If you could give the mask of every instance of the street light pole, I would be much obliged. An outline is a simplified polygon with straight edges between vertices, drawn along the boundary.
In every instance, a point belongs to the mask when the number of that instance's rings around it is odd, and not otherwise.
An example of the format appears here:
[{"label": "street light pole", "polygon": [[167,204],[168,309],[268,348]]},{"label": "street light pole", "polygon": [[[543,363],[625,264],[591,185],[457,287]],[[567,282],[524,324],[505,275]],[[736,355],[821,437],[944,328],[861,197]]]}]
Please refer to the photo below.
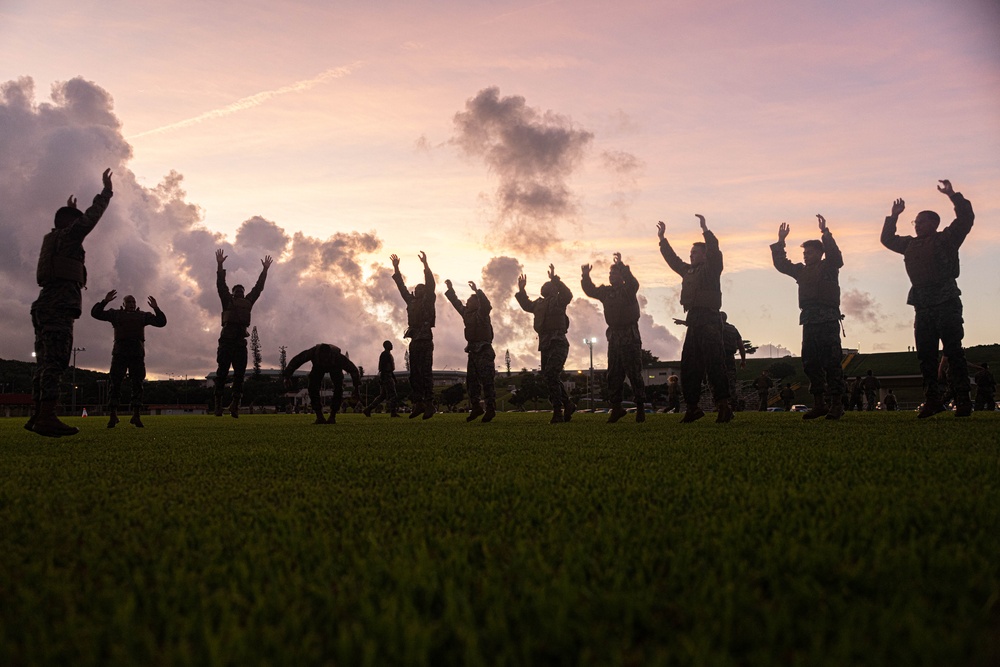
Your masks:
[{"label": "street light pole", "polygon": [[592,337],[590,338],[585,338],[584,343],[588,345],[590,353],[589,384],[589,406],[592,412],[594,410],[593,399],[594,366],[593,363],[593,346],[597,341],[596,337]]},{"label": "street light pole", "polygon": [[76,409],[76,394],[77,390],[76,381],[76,358],[77,352],[83,352],[87,350],[84,348],[78,348],[74,347],[72,350],[73,354],[73,366],[72,383],[73,387],[72,390],[72,402],[71,413],[75,415]]}]

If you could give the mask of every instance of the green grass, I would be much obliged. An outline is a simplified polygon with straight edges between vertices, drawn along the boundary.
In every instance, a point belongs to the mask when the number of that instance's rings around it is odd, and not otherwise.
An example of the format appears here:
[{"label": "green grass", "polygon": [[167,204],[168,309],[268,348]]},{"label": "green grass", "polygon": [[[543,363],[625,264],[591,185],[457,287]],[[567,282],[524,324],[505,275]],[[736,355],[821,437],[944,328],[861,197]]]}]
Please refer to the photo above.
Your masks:
[{"label": "green grass", "polygon": [[0,419],[0,665],[123,665],[245,664],[432,665],[446,664],[951,665],[997,664],[1000,653],[1000,414],[981,413],[961,422],[946,414],[924,423],[909,413],[850,413],[840,422],[803,423],[797,414],[740,413],[732,425],[678,424],[676,414],[607,426],[601,416],[579,415],[570,424],[548,425],[546,414],[501,414],[493,424],[466,424],[461,415],[439,415],[429,421],[346,415],[332,426],[312,426],[311,416],[147,417],[141,432],[124,422],[109,432],[100,418],[66,420],[84,428],[79,436],[51,441],[22,430],[22,420]]}]

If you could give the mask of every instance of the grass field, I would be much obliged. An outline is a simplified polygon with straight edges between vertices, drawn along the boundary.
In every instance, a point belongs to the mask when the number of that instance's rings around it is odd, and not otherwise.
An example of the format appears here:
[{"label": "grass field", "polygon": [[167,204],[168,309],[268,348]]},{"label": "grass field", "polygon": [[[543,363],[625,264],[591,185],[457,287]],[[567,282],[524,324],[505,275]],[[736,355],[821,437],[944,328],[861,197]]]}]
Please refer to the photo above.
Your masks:
[{"label": "grass field", "polygon": [[0,665],[336,664],[341,665],[537,664],[642,665],[987,665],[1000,663],[1000,414],[977,413],[965,421],[945,415],[919,423],[912,413],[850,413],[840,422],[804,423],[797,414],[739,413],[734,423],[679,425],[675,415],[652,415],[646,423],[605,424],[599,415],[582,415],[565,425],[548,425],[546,414],[501,414],[493,424],[466,424],[462,415],[439,415],[428,421],[343,415],[336,425],[314,426],[311,416],[147,417],[144,431],[122,424],[108,431],[100,418],[66,420],[84,428],[78,437],[50,440],[25,432],[21,420],[0,419]]}]

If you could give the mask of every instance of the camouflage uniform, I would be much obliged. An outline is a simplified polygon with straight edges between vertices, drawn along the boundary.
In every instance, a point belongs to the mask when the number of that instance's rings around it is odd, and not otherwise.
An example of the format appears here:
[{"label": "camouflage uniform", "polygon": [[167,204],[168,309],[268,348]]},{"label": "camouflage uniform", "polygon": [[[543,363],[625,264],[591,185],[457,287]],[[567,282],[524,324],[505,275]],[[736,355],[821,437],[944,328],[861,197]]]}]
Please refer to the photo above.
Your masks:
[{"label": "camouflage uniform", "polygon": [[878,400],[878,392],[880,388],[880,383],[876,376],[869,373],[862,379],[861,384],[865,396],[866,408],[867,411],[874,411]]},{"label": "camouflage uniform", "polygon": [[896,411],[898,404],[897,400],[894,394],[889,389],[890,393],[887,393],[883,401],[883,406],[885,410],[890,411]]},{"label": "camouflage uniform", "polygon": [[222,305],[222,331],[218,342],[217,357],[218,365],[214,385],[214,391],[217,414],[231,366],[233,374],[233,403],[237,406],[242,395],[248,358],[247,345],[252,308],[261,295],[266,280],[267,270],[261,272],[253,288],[245,297],[239,298],[233,296],[226,283],[226,270],[220,267],[217,271],[217,289]]},{"label": "camouflage uniform", "polygon": [[801,353],[804,372],[810,381],[810,392],[819,404],[824,401],[832,406],[840,401],[845,388],[842,361],[839,269],[843,267],[843,256],[830,231],[827,227],[822,234],[823,258],[814,265],[808,266],[802,263],[793,263],[787,259],[784,240],[771,245],[772,261],[778,271],[795,279],[798,284],[798,296],[800,311],[799,323],[803,326],[802,349]]},{"label": "camouflage uniform", "polygon": [[773,381],[768,377],[762,375],[754,380],[753,387],[757,390],[759,403],[758,407],[758,411],[767,411],[768,399],[770,390],[773,386]]},{"label": "camouflage uniform", "polygon": [[645,397],[642,369],[641,338],[638,326],[640,311],[637,295],[639,284],[627,265],[621,264],[623,283],[618,285],[607,285],[595,286],[589,274],[584,272],[582,279],[582,289],[587,296],[598,300],[602,303],[607,327],[606,334],[608,345],[608,380],[609,402],[620,407],[623,397],[624,380],[627,375],[634,393],[638,409],[643,409]]},{"label": "camouflage uniform", "polygon": [[738,398],[739,394],[737,386],[737,367],[735,359],[735,355],[743,348],[743,339],[741,334],[735,326],[728,322],[723,322],[723,341],[724,359],[730,395],[734,400]]},{"label": "camouflage uniform", "polygon": [[992,411],[996,409],[995,393],[996,389],[996,382],[994,377],[988,367],[984,367],[983,369],[976,373],[975,378],[976,387],[975,406],[975,410],[979,411],[981,410]]},{"label": "camouflage uniform", "polygon": [[553,286],[553,294],[532,301],[522,289],[515,293],[515,298],[522,309],[533,314],[533,327],[539,338],[538,348],[541,354],[541,374],[548,390],[550,401],[555,412],[571,404],[568,394],[559,376],[563,372],[569,349],[569,345],[566,335],[569,324],[566,309],[572,298],[572,291],[557,276],[550,281]]},{"label": "camouflage uniform", "polygon": [[681,372],[681,381],[684,398],[689,410],[698,404],[703,379],[707,374],[715,403],[730,399],[729,383],[725,370],[721,313],[722,298],[720,277],[723,270],[723,258],[717,237],[710,231],[705,231],[706,260],[697,266],[686,263],[678,257],[665,238],[660,240],[660,251],[670,268],[682,277],[680,301],[686,313],[687,333],[682,349]]},{"label": "camouflage uniform", "polygon": [[424,290],[422,296],[418,298],[407,290],[401,274],[396,270],[392,277],[406,305],[408,325],[404,333],[404,338],[410,338],[409,352],[411,396],[414,403],[422,403],[426,406],[433,406],[434,397],[433,386],[433,329],[436,317],[435,303],[436,299],[435,289],[436,284],[431,270],[425,264],[424,271]]},{"label": "camouflage uniform", "polygon": [[490,316],[492,305],[482,290],[477,290],[475,295],[478,299],[479,305],[477,309],[471,310],[459,300],[454,290],[449,288],[444,295],[463,319],[465,338],[468,344],[465,349],[468,355],[467,370],[467,387],[470,401],[474,406],[484,398],[488,406],[495,406],[496,399],[495,384],[495,353],[492,343],[494,334]]},{"label": "camouflage uniform", "polygon": [[789,385],[781,389],[779,396],[782,402],[785,411],[790,411],[794,404],[795,398],[795,392]]},{"label": "camouflage uniform", "polygon": [[93,230],[106,209],[113,194],[110,187],[105,187],[84,214],[67,227],[51,229],[44,238],[37,268],[37,281],[41,289],[38,297],[31,305],[31,315],[35,336],[36,367],[32,383],[32,393],[36,402],[57,400],[63,372],[68,368],[72,354],[74,321],[82,315],[82,289],[86,284],[85,252],[82,244],[87,235]]},{"label": "camouflage uniform", "polygon": [[144,342],[144,326],[164,327],[166,323],[166,315],[156,306],[153,313],[138,310],[128,311],[123,308],[105,309],[108,301],[102,300],[94,305],[90,313],[93,318],[111,323],[114,331],[114,342],[110,372],[109,410],[116,411],[120,400],[122,382],[127,371],[131,381],[131,406],[134,410],[142,407],[143,383],[146,376]]},{"label": "camouflage uniform", "polygon": [[352,378],[355,396],[361,384],[360,374],[356,365],[342,353],[339,347],[329,344],[319,344],[294,356],[288,363],[284,372],[284,377],[290,380],[296,370],[306,362],[311,362],[312,366],[308,378],[308,391],[312,407],[317,416],[317,423],[323,423],[323,409],[320,390],[324,374],[329,374],[334,387],[334,393],[329,417],[324,421],[335,424],[335,415],[339,411],[343,401],[343,372],[348,372]]},{"label": "camouflage uniform", "polygon": [[861,378],[857,377],[854,381],[850,383],[849,392],[850,396],[849,401],[849,410],[856,411],[863,411],[863,387]]},{"label": "camouflage uniform", "polygon": [[962,341],[964,334],[961,293],[956,280],[960,272],[959,249],[972,228],[975,216],[969,201],[957,192],[950,196],[955,209],[956,218],[949,226],[926,237],[900,236],[896,234],[897,217],[891,216],[886,217],[881,236],[881,243],[887,248],[904,256],[904,264],[912,285],[906,302],[915,308],[914,334],[927,403],[939,402],[942,396],[937,381],[939,341],[949,362],[948,381],[959,405],[970,405],[970,386],[968,368]]},{"label": "camouflage uniform", "polygon": [[385,400],[392,414],[396,415],[397,403],[396,381],[394,375],[395,365],[391,350],[385,349],[380,355],[378,367],[378,374],[380,390],[379,394],[366,408],[366,413],[369,413]]}]

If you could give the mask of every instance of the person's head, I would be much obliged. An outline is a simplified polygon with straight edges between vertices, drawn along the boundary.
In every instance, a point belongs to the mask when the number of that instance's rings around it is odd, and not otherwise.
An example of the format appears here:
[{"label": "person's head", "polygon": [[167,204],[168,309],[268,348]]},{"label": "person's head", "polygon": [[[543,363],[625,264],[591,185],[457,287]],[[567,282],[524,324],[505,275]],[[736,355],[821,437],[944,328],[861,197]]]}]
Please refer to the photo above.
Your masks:
[{"label": "person's head", "polygon": [[71,206],[63,206],[57,210],[54,219],[54,226],[58,229],[62,229],[68,227],[80,218],[83,214],[78,208]]},{"label": "person's head", "polygon": [[426,289],[426,284],[420,283],[414,287],[413,294],[415,298],[420,299],[424,296]]},{"label": "person's head", "polygon": [[866,374],[867,376],[871,376],[873,375],[873,371],[870,369],[868,369]]},{"label": "person's head", "polygon": [[887,389],[887,394],[893,394],[893,390],[894,389],[891,388]]},{"label": "person's head", "polygon": [[391,341],[387,340],[383,342],[383,346],[384,350],[389,351],[391,351],[393,348]]},{"label": "person's head", "polygon": [[816,264],[821,261],[824,253],[824,250],[822,242],[818,240],[810,240],[803,243],[801,247],[803,248],[803,259],[806,266],[811,266]]},{"label": "person's head", "polygon": [[690,263],[695,266],[702,264],[705,260],[706,256],[706,246],[704,242],[697,242],[692,245],[690,253]]},{"label": "person's head", "polygon": [[917,237],[925,237],[935,233],[940,223],[940,217],[936,212],[927,210],[919,212],[913,222],[914,227]]},{"label": "person's head", "polygon": [[540,293],[543,298],[547,298],[554,297],[558,292],[558,287],[555,282],[550,280],[542,285]]},{"label": "person's head", "polygon": [[480,305],[480,300],[478,294],[474,293],[467,299],[466,306],[467,311],[475,312],[479,309]]},{"label": "person's head", "polygon": [[625,280],[622,265],[618,263],[613,263],[610,268],[609,273],[609,283],[613,286],[624,284]]},{"label": "person's head", "polygon": [[720,311],[720,316],[723,323],[727,323],[728,319],[727,313],[724,311]]},{"label": "person's head", "polygon": [[334,359],[334,346],[327,344],[319,344],[317,352],[317,361],[322,364],[327,365],[332,363]]},{"label": "person's head", "polygon": [[135,311],[137,307],[135,299],[133,295],[126,295],[123,299],[123,308],[126,312],[130,312]]},{"label": "person's head", "polygon": [[240,284],[235,284],[232,290],[232,294],[234,298],[244,298],[245,294],[244,286]]},{"label": "person's head", "polygon": [[989,369],[989,365],[988,362],[982,362],[981,366],[982,366],[983,369],[987,370]]}]

